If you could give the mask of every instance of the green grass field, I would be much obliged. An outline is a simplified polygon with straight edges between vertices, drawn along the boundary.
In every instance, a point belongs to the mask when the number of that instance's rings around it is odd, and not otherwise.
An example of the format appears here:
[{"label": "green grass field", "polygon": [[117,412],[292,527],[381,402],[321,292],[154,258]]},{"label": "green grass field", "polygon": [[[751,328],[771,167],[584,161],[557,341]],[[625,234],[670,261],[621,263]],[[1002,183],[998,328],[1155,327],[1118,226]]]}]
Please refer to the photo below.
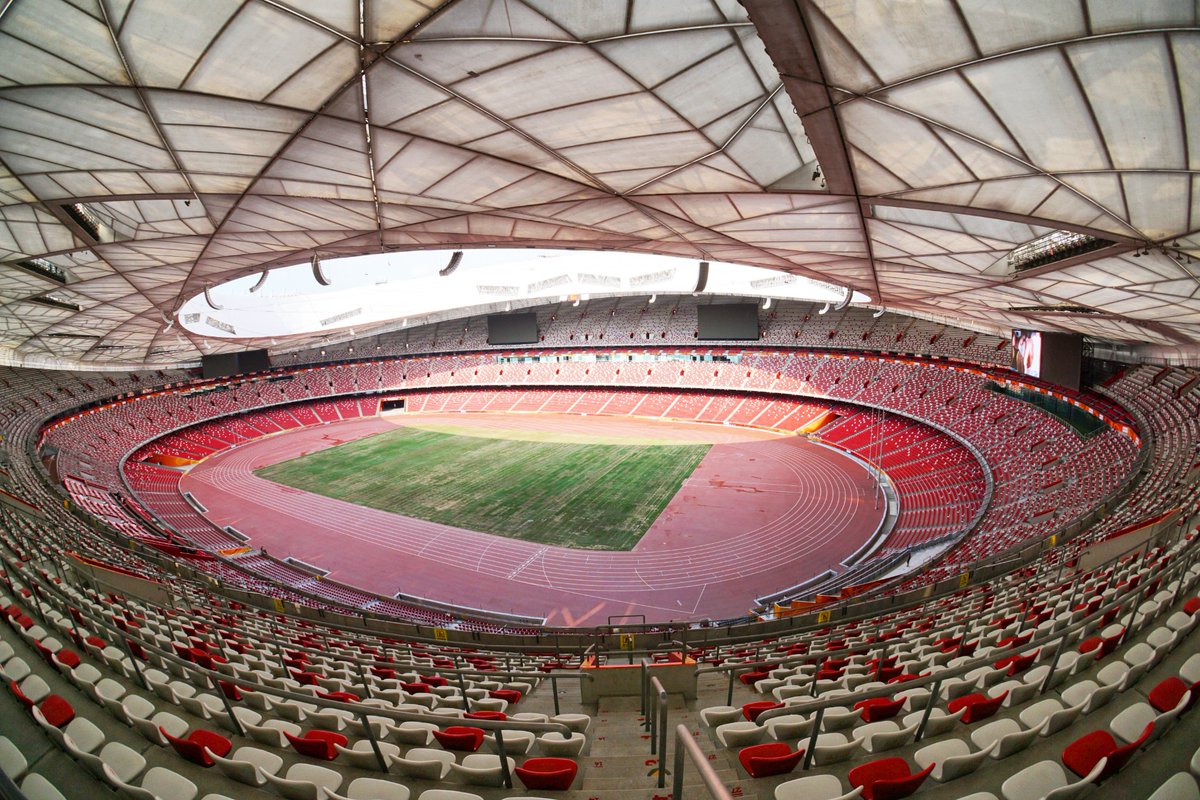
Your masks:
[{"label": "green grass field", "polygon": [[639,540],[708,451],[710,445],[639,445],[517,440],[458,435],[408,428],[400,428],[256,470],[258,476],[284,485],[362,505],[446,524],[537,542],[583,549],[630,550]]}]

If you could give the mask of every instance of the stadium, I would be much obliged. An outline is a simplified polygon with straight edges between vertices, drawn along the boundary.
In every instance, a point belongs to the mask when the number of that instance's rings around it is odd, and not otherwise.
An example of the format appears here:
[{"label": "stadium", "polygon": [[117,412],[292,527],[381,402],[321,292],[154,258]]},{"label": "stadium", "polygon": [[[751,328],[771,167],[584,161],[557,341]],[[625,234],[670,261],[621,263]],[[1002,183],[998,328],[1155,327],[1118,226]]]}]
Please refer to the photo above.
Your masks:
[{"label": "stadium", "polygon": [[357,3],[13,0],[0,4],[0,650],[0,799],[349,800],[761,800],[1200,798],[1200,633],[1200,199],[1200,11],[1194,3],[751,0],[361,0]]}]

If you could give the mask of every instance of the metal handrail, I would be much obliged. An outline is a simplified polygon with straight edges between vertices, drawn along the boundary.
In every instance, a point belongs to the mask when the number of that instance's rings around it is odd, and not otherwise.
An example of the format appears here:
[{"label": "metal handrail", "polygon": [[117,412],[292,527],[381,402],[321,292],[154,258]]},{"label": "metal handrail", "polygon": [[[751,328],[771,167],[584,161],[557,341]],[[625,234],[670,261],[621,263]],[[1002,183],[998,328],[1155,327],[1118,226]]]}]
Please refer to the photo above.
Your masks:
[{"label": "metal handrail", "polygon": [[651,742],[651,755],[658,755],[658,788],[665,788],[667,747],[668,711],[668,695],[657,676],[651,676],[649,689],[655,694],[654,702],[650,704]]},{"label": "metal handrail", "polygon": [[683,780],[686,763],[684,759],[690,760],[700,773],[703,782],[713,800],[733,800],[733,796],[728,789],[721,781],[716,772],[686,726],[680,723],[675,730],[675,749],[673,765],[674,772],[673,779],[672,800],[683,800]]},{"label": "metal handrail", "polygon": [[0,768],[0,800],[27,800],[26,795],[21,791],[13,780]]}]

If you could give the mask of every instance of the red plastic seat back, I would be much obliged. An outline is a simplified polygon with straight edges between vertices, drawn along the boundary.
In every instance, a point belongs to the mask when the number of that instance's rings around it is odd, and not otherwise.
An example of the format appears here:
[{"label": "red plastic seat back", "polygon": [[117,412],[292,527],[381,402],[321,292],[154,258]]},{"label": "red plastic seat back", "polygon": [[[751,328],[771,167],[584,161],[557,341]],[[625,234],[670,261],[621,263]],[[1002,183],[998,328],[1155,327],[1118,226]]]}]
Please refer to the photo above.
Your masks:
[{"label": "red plastic seat back", "polygon": [[75,711],[67,700],[56,694],[52,694],[42,700],[37,708],[47,722],[56,727],[61,728],[71,722],[75,717]]},{"label": "red plastic seat back", "polygon": [[160,731],[174,750],[187,760],[204,767],[210,767],[214,763],[203,745],[189,738],[178,738],[173,736],[160,726]]},{"label": "red plastic seat back", "polygon": [[483,739],[484,731],[478,728],[462,726],[450,726],[443,730],[436,730],[432,732],[434,737],[444,749],[469,752],[474,752],[478,749]]},{"label": "red plastic seat back", "polygon": [[321,730],[306,731],[304,738],[296,737],[285,731],[284,734],[295,750],[304,755],[314,758],[331,761],[337,758],[338,753],[333,744],[345,747],[348,743],[347,738],[339,733]]},{"label": "red plastic seat back", "polygon": [[769,701],[759,701],[746,704],[742,707],[744,717],[749,721],[756,721],[759,715],[768,710],[783,707],[783,703],[777,703]]},{"label": "red plastic seat back", "polygon": [[754,778],[791,773],[803,757],[805,752],[802,748],[793,752],[785,742],[771,742],[742,748],[739,752],[739,760],[749,775]]},{"label": "red plastic seat back", "polygon": [[1151,690],[1148,697],[1151,706],[1160,713],[1164,713],[1175,708],[1189,688],[1188,684],[1177,676],[1170,676],[1162,681]]},{"label": "red plastic seat back", "polygon": [[887,698],[872,698],[855,704],[854,708],[861,711],[862,720],[867,723],[888,719],[896,716],[904,705],[904,699],[895,700]]},{"label": "red plastic seat back", "polygon": [[920,772],[901,778],[879,780],[874,785],[869,800],[896,800],[912,795],[920,786],[934,769],[935,764],[931,764]]},{"label": "red plastic seat back", "polygon": [[520,781],[530,790],[569,790],[578,772],[578,764],[572,759],[552,757],[538,757],[529,759],[514,771]]}]

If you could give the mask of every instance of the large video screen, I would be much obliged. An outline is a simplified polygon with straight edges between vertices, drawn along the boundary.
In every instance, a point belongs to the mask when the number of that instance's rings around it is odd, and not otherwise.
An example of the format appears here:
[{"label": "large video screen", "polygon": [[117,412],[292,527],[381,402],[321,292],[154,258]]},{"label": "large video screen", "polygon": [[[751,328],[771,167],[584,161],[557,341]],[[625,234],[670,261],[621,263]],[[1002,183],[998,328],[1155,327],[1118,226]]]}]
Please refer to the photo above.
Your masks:
[{"label": "large video screen", "polygon": [[536,314],[530,312],[514,314],[489,315],[487,319],[488,327],[488,344],[495,345],[533,344],[539,342]]},{"label": "large video screen", "polygon": [[1082,337],[1078,335],[1014,329],[1012,335],[1013,368],[1022,374],[1075,390],[1079,390],[1082,364]]},{"label": "large video screen", "polygon": [[268,351],[264,349],[208,355],[201,356],[202,374],[204,378],[214,378],[240,375],[248,373],[264,371],[270,368]]},{"label": "large video screen", "polygon": [[698,319],[698,340],[726,340],[757,341],[760,337],[758,318],[758,307],[756,303],[704,305],[697,307]]}]

